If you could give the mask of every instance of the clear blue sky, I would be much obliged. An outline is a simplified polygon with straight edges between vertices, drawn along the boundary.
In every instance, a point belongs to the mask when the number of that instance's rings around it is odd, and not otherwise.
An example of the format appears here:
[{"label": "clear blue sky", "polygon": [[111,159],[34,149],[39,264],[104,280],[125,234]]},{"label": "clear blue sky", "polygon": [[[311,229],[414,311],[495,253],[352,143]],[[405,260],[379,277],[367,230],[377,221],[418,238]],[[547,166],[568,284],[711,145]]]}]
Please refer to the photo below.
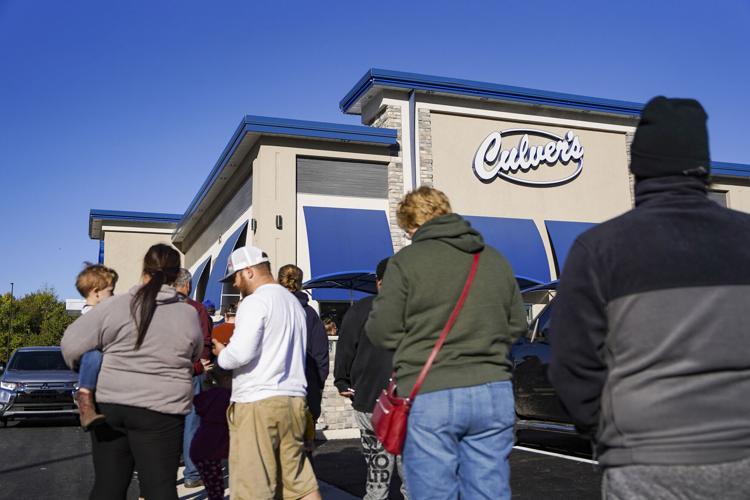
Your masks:
[{"label": "clear blue sky", "polygon": [[0,0],[0,236],[0,292],[8,291],[13,280],[20,295],[46,285],[54,287],[62,298],[77,296],[72,283],[84,260],[96,260],[99,243],[88,239],[88,213],[90,208],[182,213],[209,172],[243,115],[252,114],[351,123],[358,119],[340,114],[337,103],[370,66],[641,102],[659,94],[700,99],[708,112],[713,160],[750,163],[747,134],[750,115],[750,4],[749,0],[604,2],[502,1],[257,2],[244,0],[115,2],[64,0]]}]

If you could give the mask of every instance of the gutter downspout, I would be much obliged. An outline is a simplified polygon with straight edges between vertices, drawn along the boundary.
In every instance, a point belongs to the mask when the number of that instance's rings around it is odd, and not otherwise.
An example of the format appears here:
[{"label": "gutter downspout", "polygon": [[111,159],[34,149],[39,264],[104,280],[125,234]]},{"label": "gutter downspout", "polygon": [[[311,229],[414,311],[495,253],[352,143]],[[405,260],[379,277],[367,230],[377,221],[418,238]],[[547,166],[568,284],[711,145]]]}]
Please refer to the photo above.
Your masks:
[{"label": "gutter downspout", "polygon": [[410,143],[410,161],[412,186],[411,187],[412,190],[416,189],[418,184],[416,160],[416,127],[417,123],[416,116],[416,91],[412,90],[409,95],[409,109],[410,131],[410,135],[409,139]]}]

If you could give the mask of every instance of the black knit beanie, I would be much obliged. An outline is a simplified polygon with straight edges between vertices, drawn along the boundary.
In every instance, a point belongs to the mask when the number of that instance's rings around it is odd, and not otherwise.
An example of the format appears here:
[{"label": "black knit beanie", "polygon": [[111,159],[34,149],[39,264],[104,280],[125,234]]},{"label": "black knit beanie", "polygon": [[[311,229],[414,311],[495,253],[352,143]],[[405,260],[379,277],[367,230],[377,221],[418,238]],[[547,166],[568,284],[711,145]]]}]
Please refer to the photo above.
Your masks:
[{"label": "black knit beanie", "polygon": [[650,100],[643,109],[631,148],[631,171],[638,178],[649,178],[676,175],[693,175],[707,179],[710,172],[710,160],[707,129],[706,125],[707,115],[699,102],[693,99],[676,99],[659,96]]}]

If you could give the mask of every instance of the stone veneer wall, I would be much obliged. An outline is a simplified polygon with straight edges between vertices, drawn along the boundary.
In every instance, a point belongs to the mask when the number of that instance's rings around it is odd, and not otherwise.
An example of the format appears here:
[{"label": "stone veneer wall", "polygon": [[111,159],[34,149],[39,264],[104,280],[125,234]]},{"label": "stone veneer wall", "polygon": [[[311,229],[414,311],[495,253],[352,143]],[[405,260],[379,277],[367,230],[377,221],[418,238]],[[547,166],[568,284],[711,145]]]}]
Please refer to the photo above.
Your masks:
[{"label": "stone veneer wall", "polygon": [[431,114],[429,109],[420,109],[418,113],[419,164],[420,168],[419,175],[419,181],[418,185],[422,185],[433,186],[434,179],[433,172],[432,138],[431,131]]},{"label": "stone veneer wall", "polygon": [[[406,245],[405,237],[403,231],[399,228],[396,218],[396,212],[398,204],[403,196],[404,183],[403,168],[403,150],[399,147],[398,156],[394,156],[388,166],[388,191],[389,213],[390,229],[392,240],[394,247],[394,251],[398,251]],[[399,145],[402,141],[402,116],[400,107],[396,106],[384,106],[379,113],[369,125],[373,127],[380,127],[396,129]]]},{"label": "stone veneer wall", "polygon": [[325,384],[323,395],[321,420],[328,426],[327,430],[332,431],[344,429],[355,429],[356,425],[350,400],[339,395],[338,391],[333,384],[334,376],[334,362],[338,337],[329,337],[329,360],[330,372]]},{"label": "stone veneer wall", "polygon": [[631,155],[631,148],[634,137],[634,132],[626,132],[626,167],[628,170],[629,183],[631,200],[631,206],[634,207],[635,205],[635,194],[634,190],[635,184],[635,178],[630,171]]}]

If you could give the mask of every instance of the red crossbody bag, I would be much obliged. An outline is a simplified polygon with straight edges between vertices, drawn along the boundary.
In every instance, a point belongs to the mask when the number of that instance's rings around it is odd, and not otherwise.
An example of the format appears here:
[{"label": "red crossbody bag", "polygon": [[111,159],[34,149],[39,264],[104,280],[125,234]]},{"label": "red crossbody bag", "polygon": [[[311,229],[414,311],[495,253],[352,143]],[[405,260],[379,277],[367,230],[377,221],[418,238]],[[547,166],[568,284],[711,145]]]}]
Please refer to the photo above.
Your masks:
[{"label": "red crossbody bag", "polygon": [[395,371],[392,376],[386,389],[383,390],[377,401],[373,410],[372,419],[373,428],[378,439],[389,453],[400,456],[406,435],[409,411],[416,396],[457,317],[467,297],[475,276],[479,261],[480,253],[475,253],[473,259],[472,267],[461,294],[431,353],[421,371],[408,397],[404,398],[396,396]]}]

